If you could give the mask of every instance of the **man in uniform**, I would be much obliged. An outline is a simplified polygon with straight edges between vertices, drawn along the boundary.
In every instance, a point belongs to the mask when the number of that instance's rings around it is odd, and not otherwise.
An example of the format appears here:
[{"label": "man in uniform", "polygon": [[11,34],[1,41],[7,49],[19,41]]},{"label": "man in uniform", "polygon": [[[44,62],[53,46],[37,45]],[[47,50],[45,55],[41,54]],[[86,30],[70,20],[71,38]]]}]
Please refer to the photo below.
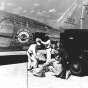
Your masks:
[{"label": "man in uniform", "polygon": [[38,58],[37,54],[38,48],[38,46],[42,45],[39,43],[39,38],[36,39],[36,44],[31,44],[28,49],[27,51],[28,61],[28,70],[32,70],[30,69],[35,68],[38,66],[37,60]]},{"label": "man in uniform", "polygon": [[49,35],[45,35],[45,41],[42,41],[40,38],[40,43],[45,45],[46,53],[46,58],[47,56],[46,63],[42,65],[48,65],[50,63],[51,59],[51,43]]}]

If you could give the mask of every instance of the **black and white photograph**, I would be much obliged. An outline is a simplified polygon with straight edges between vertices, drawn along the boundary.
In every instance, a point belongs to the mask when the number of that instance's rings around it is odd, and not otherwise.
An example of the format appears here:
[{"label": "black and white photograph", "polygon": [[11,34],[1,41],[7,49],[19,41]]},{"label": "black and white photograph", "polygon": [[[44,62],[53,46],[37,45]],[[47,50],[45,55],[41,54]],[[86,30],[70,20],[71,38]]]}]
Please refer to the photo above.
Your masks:
[{"label": "black and white photograph", "polygon": [[88,82],[87,84],[88,78],[88,27],[87,21],[88,19],[88,0],[0,0],[0,87],[3,88],[88,88]]}]

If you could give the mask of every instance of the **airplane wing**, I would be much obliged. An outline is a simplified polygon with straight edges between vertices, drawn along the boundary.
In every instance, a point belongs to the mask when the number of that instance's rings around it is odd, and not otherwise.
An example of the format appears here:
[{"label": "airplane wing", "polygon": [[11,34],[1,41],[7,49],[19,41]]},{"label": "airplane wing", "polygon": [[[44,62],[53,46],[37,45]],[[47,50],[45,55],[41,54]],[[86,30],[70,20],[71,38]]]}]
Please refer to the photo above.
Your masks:
[{"label": "airplane wing", "polygon": [[88,0],[86,0],[83,2],[83,6],[81,18],[81,29],[88,29]]},{"label": "airplane wing", "polygon": [[74,29],[79,28],[80,30],[79,24],[80,26],[80,21],[82,10],[83,4],[83,0],[76,0],[64,14],[60,17],[57,21],[59,28],[61,27],[67,29],[71,29],[69,28]]}]

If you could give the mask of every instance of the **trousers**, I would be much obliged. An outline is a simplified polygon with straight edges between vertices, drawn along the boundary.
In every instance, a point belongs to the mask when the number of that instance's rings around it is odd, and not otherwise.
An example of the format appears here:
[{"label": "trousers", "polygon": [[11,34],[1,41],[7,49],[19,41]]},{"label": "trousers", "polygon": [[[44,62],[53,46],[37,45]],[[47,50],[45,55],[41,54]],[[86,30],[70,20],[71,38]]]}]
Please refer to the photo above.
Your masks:
[{"label": "trousers", "polygon": [[47,61],[47,62],[51,60],[51,48],[47,48],[49,49],[46,49]]},{"label": "trousers", "polygon": [[34,55],[27,52],[28,60],[28,69],[35,68],[36,68],[38,64],[37,60],[34,56]]}]

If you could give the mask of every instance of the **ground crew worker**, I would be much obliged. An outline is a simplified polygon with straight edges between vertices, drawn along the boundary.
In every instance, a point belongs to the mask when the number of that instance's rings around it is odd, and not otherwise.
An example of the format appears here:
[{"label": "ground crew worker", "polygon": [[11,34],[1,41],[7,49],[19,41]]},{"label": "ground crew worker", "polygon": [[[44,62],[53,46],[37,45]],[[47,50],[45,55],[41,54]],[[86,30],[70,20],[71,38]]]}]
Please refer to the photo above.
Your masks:
[{"label": "ground crew worker", "polygon": [[44,64],[48,64],[51,60],[51,43],[49,35],[45,35],[45,39],[46,41],[45,42],[41,40],[40,40],[42,45],[43,43],[45,46],[47,59],[46,58],[46,63]]},{"label": "ground crew worker", "polygon": [[37,58],[38,58],[37,54],[38,48],[37,50],[38,46],[42,45],[39,43],[39,39],[36,39],[36,44],[31,44],[27,51],[28,61],[28,70],[31,70],[32,68],[36,68],[38,64],[37,63]]},{"label": "ground crew worker", "polygon": [[60,77],[64,79],[65,79],[66,75],[66,72],[68,68],[67,59],[68,56],[65,50],[61,48],[59,50],[59,57],[63,58],[61,60],[61,61],[63,69],[62,73]]}]

